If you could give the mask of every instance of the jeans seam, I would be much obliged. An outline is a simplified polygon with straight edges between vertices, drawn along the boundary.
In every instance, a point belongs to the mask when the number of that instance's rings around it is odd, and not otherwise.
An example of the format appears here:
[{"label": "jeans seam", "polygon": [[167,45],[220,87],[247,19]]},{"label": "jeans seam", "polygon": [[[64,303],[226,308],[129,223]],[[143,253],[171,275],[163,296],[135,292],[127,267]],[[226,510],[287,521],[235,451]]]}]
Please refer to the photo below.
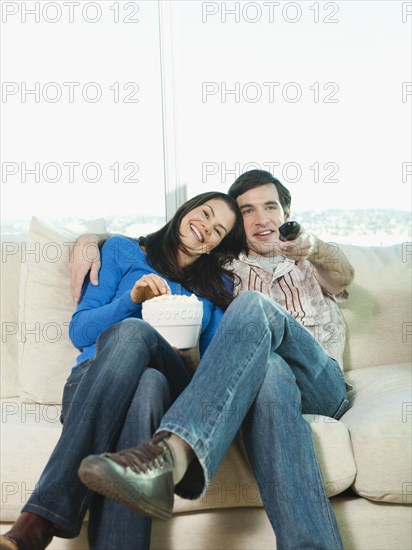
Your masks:
[{"label": "jeans seam", "polygon": [[[314,447],[313,442],[312,443],[312,450],[311,454],[315,464],[317,471],[317,476],[320,483],[321,497],[321,502],[323,513],[329,528],[329,530],[335,542],[337,550],[341,548],[339,542],[339,537],[336,532],[331,515],[331,505],[327,501],[329,498],[327,494],[324,486],[324,482],[319,463]],[[309,425],[307,426],[311,429]]]}]

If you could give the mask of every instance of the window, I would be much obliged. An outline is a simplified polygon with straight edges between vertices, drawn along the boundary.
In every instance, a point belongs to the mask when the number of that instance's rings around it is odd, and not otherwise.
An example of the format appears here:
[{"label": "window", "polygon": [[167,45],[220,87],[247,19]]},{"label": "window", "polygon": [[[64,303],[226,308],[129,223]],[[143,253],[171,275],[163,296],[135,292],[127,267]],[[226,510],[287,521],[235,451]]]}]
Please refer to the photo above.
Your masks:
[{"label": "window", "polygon": [[189,196],[207,189],[226,190],[239,174],[255,167],[269,170],[289,188],[292,194],[292,215],[315,233],[328,239],[364,244],[388,244],[411,239],[410,190],[412,178],[410,116],[412,97],[412,84],[410,80],[410,47],[412,14],[408,14],[406,3],[380,1],[308,2],[197,2],[173,1],[175,84],[180,176]]},{"label": "window", "polygon": [[412,93],[410,70],[410,3],[398,1],[279,2],[148,0],[136,2],[102,0],[98,2],[8,2],[2,4],[3,81],[2,94],[3,141],[2,160],[2,226],[15,219],[26,220],[33,214],[46,218],[105,216],[115,231],[134,233],[159,227],[187,197],[209,189],[226,190],[240,173],[255,167],[269,170],[293,192],[292,216],[321,237],[360,244],[387,244],[411,239],[410,216],[412,170],[410,128]]},{"label": "window", "polygon": [[26,225],[33,214],[46,219],[106,217],[112,230],[132,233],[146,231],[163,224],[165,215],[159,24],[158,5],[156,1],[134,2],[28,2],[2,2],[3,83],[2,92],[3,147],[2,152],[2,222],[7,231],[18,219]]}]

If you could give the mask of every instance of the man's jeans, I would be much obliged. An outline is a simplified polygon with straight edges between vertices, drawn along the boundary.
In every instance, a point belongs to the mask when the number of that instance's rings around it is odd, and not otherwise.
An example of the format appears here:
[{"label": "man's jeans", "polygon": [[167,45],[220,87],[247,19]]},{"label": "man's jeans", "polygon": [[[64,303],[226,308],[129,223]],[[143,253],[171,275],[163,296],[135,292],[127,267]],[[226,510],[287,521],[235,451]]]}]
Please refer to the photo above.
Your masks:
[{"label": "man's jeans", "polygon": [[349,407],[343,374],[337,362],[326,354],[316,340],[280,306],[270,299],[257,292],[248,292],[239,296],[229,307],[190,384],[164,416],[158,431],[166,430],[179,436],[191,446],[197,458],[191,464],[184,478],[176,487],[176,492],[187,498],[195,498],[205,491],[230,445],[242,424],[245,444],[266,510],[275,532],[279,549],[310,550],[319,549],[330,550],[343,548],[332,508],[325,492],[311,437],[311,430],[301,413],[314,413],[339,419]]},{"label": "man's jeans", "polygon": [[66,538],[76,537],[79,533],[86,510],[90,511],[89,530],[88,534],[90,547],[99,550],[112,550],[116,548],[127,548],[141,550],[149,548],[151,520],[138,515],[122,505],[91,492],[80,482],[77,473],[81,460],[88,455],[124,449],[147,441],[153,434],[164,412],[191,380],[180,358],[167,342],[148,324],[138,319],[129,319],[111,327],[99,337],[95,359],[88,364],[77,367],[69,378],[64,390],[63,430],[59,440],[34,491],[23,510],[36,513],[56,523],[55,535]]}]

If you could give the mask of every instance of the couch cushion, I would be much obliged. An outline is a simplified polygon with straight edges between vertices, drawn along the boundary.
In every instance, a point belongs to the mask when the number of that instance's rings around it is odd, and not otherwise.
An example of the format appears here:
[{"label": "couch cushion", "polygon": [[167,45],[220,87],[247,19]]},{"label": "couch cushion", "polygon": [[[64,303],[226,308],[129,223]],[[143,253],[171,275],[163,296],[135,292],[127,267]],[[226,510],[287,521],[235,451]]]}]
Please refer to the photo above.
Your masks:
[{"label": "couch cushion", "polygon": [[104,233],[106,222],[102,219],[77,224],[73,230],[63,229],[33,217],[31,223],[22,259],[20,285],[20,322],[21,332],[19,340],[19,369],[21,396],[24,400],[42,403],[60,403],[63,386],[78,353],[71,343],[68,336],[68,327],[74,308],[70,293],[70,278],[68,269],[70,250],[77,236],[87,232]]},{"label": "couch cushion", "polygon": [[357,473],[353,488],[359,495],[372,500],[407,504],[410,500],[412,481],[411,470],[412,458],[411,425],[412,421],[411,382],[412,373],[410,364],[395,364],[356,370],[347,374],[347,379],[355,387],[350,393],[351,408],[342,416],[341,421],[349,428],[357,470]]},{"label": "couch cushion", "polygon": [[8,398],[1,401],[1,430],[0,434],[1,454],[0,467],[2,484],[1,489],[1,522],[15,521],[20,511],[32,492],[61,433],[60,414],[60,405],[45,405],[37,403],[26,403],[18,398]]},{"label": "couch cushion", "polygon": [[348,370],[389,364],[399,362],[411,362],[412,322],[411,304],[412,276],[412,243],[403,243],[397,245],[378,247],[366,247],[347,245],[338,245],[355,268],[355,276],[353,284],[349,288],[349,299],[340,305],[347,324],[347,343],[344,355],[344,369]]},{"label": "couch cushion", "polygon": [[[0,463],[2,484],[1,522],[14,521],[33,490],[46,463],[61,433],[60,416],[60,406],[24,402],[20,399],[3,399],[1,403],[1,425],[0,442],[2,450],[2,459]],[[180,512],[231,507],[254,507],[262,505],[256,482],[249,465],[239,436],[229,450],[217,473],[203,497],[196,500],[185,500],[176,496],[174,513]],[[332,496],[342,492],[353,482],[355,475],[355,467],[347,429],[342,423],[326,417],[304,416],[310,424],[314,435],[314,442],[328,494]]]},{"label": "couch cushion", "polygon": [[356,465],[353,453],[349,432],[345,424],[329,417],[318,415],[304,415],[304,418],[310,423],[317,458],[320,466],[326,490],[329,497],[337,495],[349,488],[355,479],[356,473]]},{"label": "couch cushion", "polygon": [[1,381],[0,385],[1,397],[11,397],[19,395],[18,359],[18,341],[20,336],[19,323],[19,302],[18,302],[22,244],[25,239],[25,235],[21,234],[1,234],[1,275],[0,279],[1,293],[1,331],[2,335],[1,340]]},{"label": "couch cushion", "polygon": [[[273,530],[263,509],[253,508],[239,508],[233,509],[204,511],[198,514],[180,514],[170,521],[154,520],[152,525],[151,550],[252,550],[273,550],[277,548]],[[410,512],[407,506],[372,502],[352,494],[344,494],[331,499],[345,550],[406,550],[412,548]]]}]

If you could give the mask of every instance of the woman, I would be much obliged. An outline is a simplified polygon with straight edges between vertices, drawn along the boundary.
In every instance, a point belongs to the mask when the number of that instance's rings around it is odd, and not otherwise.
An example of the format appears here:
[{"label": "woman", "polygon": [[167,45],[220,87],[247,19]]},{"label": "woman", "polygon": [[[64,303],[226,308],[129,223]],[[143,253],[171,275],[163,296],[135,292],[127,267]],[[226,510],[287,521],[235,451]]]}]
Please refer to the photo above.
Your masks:
[{"label": "woman", "polygon": [[[54,536],[72,538],[78,536],[86,510],[90,508],[89,545],[99,549],[116,547],[116,542],[107,538],[113,532],[108,522],[119,516],[120,522],[130,522],[122,507],[116,515],[116,504],[91,494],[79,480],[77,472],[81,460],[88,455],[123,448],[127,445],[143,442],[153,431],[163,413],[190,381],[190,375],[185,365],[191,366],[205,350],[223,314],[232,299],[232,291],[228,283],[233,283],[232,274],[224,268],[224,264],[238,254],[245,246],[243,223],[235,201],[223,193],[211,192],[193,198],[179,208],[172,220],[157,232],[137,241],[121,237],[111,237],[103,247],[99,286],[87,285],[71,322],[70,333],[73,344],[82,351],[64,389],[62,413],[63,431],[35,490],[11,530],[0,539],[0,549],[40,550],[46,547]],[[141,320],[142,302],[163,293],[188,294],[193,292],[203,301],[203,319],[198,349],[178,353],[149,325]],[[132,515],[130,519],[132,527],[125,533],[117,521],[115,533],[120,533],[122,547],[147,548],[150,540],[150,519]],[[145,389],[162,388],[162,404],[155,394],[152,403]]]}]

